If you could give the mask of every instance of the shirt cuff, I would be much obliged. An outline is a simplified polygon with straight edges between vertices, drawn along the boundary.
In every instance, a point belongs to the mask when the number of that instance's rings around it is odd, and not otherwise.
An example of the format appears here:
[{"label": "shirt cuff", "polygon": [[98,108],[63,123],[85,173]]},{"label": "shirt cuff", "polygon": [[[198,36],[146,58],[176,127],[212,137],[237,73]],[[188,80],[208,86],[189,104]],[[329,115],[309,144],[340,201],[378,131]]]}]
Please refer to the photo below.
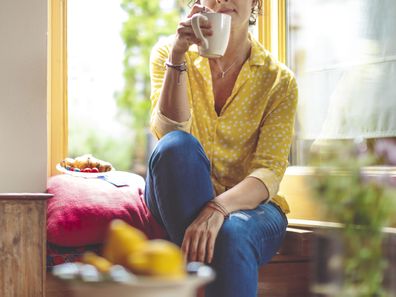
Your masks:
[{"label": "shirt cuff", "polygon": [[269,194],[269,197],[267,201],[268,202],[274,197],[278,194],[279,186],[280,182],[278,177],[270,170],[266,168],[261,168],[254,170],[250,175],[249,173],[248,177],[253,177],[258,179],[263,182],[263,183],[267,189]]},{"label": "shirt cuff", "polygon": [[188,133],[190,133],[192,121],[192,117],[190,115],[190,118],[186,121],[182,122],[178,122],[168,118],[158,109],[153,110],[153,114],[151,122],[151,127],[153,132],[156,136],[159,139],[169,132],[176,130],[184,131]]}]

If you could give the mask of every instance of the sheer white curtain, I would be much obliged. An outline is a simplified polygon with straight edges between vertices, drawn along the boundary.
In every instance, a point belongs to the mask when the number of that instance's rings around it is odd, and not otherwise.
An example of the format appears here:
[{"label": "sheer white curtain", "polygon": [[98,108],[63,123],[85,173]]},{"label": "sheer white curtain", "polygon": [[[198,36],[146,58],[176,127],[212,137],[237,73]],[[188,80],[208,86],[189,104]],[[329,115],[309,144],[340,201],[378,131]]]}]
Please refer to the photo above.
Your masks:
[{"label": "sheer white curtain", "polygon": [[300,97],[297,125],[297,139],[302,140],[329,139],[338,139],[392,137],[396,137],[396,0],[288,0],[289,40],[289,62],[296,75],[299,83]]}]

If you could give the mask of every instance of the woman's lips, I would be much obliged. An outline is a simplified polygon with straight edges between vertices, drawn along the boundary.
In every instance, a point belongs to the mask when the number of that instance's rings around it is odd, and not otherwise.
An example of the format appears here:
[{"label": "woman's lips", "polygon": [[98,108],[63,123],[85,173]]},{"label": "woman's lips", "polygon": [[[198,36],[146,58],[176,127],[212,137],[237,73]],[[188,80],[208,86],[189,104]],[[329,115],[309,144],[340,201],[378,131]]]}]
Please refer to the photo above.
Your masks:
[{"label": "woman's lips", "polygon": [[235,11],[232,9],[222,9],[217,12],[227,14],[229,13],[233,13]]}]

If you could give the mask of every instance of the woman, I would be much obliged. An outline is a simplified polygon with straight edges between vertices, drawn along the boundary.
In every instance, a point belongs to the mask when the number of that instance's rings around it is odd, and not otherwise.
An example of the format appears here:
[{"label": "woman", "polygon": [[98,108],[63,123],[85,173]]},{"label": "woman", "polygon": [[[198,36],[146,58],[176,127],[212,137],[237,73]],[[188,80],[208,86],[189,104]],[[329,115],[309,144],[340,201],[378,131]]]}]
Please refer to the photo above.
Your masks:
[{"label": "woman", "polygon": [[[217,272],[216,280],[206,290],[206,296],[257,296],[258,267],[269,261],[281,244],[287,224],[285,213],[289,211],[286,201],[277,195],[278,187],[286,167],[297,101],[297,87],[292,74],[286,67],[275,60],[248,32],[248,26],[255,21],[255,13],[261,6],[261,0],[203,0],[195,2],[186,20],[181,21],[175,35],[169,41],[157,45],[153,50],[151,60],[152,95],[152,112],[151,126],[153,133],[160,139],[150,159],[145,196],[146,203],[156,219],[164,226],[171,240],[181,246],[188,261],[198,261],[210,263]],[[191,16],[202,11],[211,11],[227,13],[233,18],[229,44],[224,56],[217,59],[208,59],[199,56],[197,48],[201,41],[195,37],[191,27]],[[201,29],[207,37],[212,34],[210,23],[201,22]]]}]

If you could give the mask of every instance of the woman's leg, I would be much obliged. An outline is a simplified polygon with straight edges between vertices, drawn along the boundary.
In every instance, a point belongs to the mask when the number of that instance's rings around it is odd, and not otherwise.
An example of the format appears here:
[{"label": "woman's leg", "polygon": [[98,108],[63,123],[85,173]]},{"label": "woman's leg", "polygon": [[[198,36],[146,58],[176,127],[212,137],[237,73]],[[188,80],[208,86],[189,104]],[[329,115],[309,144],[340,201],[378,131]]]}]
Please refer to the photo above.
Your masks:
[{"label": "woman's leg", "polygon": [[210,176],[210,164],[199,141],[190,134],[180,131],[174,131],[165,135],[158,143],[150,157],[146,182],[145,199],[147,205],[158,222],[164,226],[169,235],[171,240],[181,246],[185,230],[192,222],[196,217],[201,209],[209,200],[213,199],[213,188]]},{"label": "woman's leg", "polygon": [[257,296],[258,273],[259,266],[269,261],[279,248],[283,240],[287,225],[287,221],[286,217],[278,207],[272,203],[259,205],[255,210],[238,211],[231,214],[229,218],[224,223],[216,240],[213,266],[217,274],[215,281],[206,288],[206,297],[217,297],[221,296],[234,297],[253,297]]},{"label": "woman's leg", "polygon": [[[167,133],[158,143],[150,159],[145,194],[146,203],[156,219],[164,225],[172,241],[180,245],[183,239],[185,230],[195,218],[206,203],[213,198],[213,189],[210,177],[210,164],[199,142],[192,135],[179,131]],[[283,239],[287,224],[287,219],[278,207],[270,203],[261,205],[254,210],[250,210],[234,212],[224,223],[216,240],[213,265],[217,275],[215,282],[208,286],[206,290],[206,297],[252,297],[257,295],[258,270],[259,266],[269,261],[278,249]]]}]

